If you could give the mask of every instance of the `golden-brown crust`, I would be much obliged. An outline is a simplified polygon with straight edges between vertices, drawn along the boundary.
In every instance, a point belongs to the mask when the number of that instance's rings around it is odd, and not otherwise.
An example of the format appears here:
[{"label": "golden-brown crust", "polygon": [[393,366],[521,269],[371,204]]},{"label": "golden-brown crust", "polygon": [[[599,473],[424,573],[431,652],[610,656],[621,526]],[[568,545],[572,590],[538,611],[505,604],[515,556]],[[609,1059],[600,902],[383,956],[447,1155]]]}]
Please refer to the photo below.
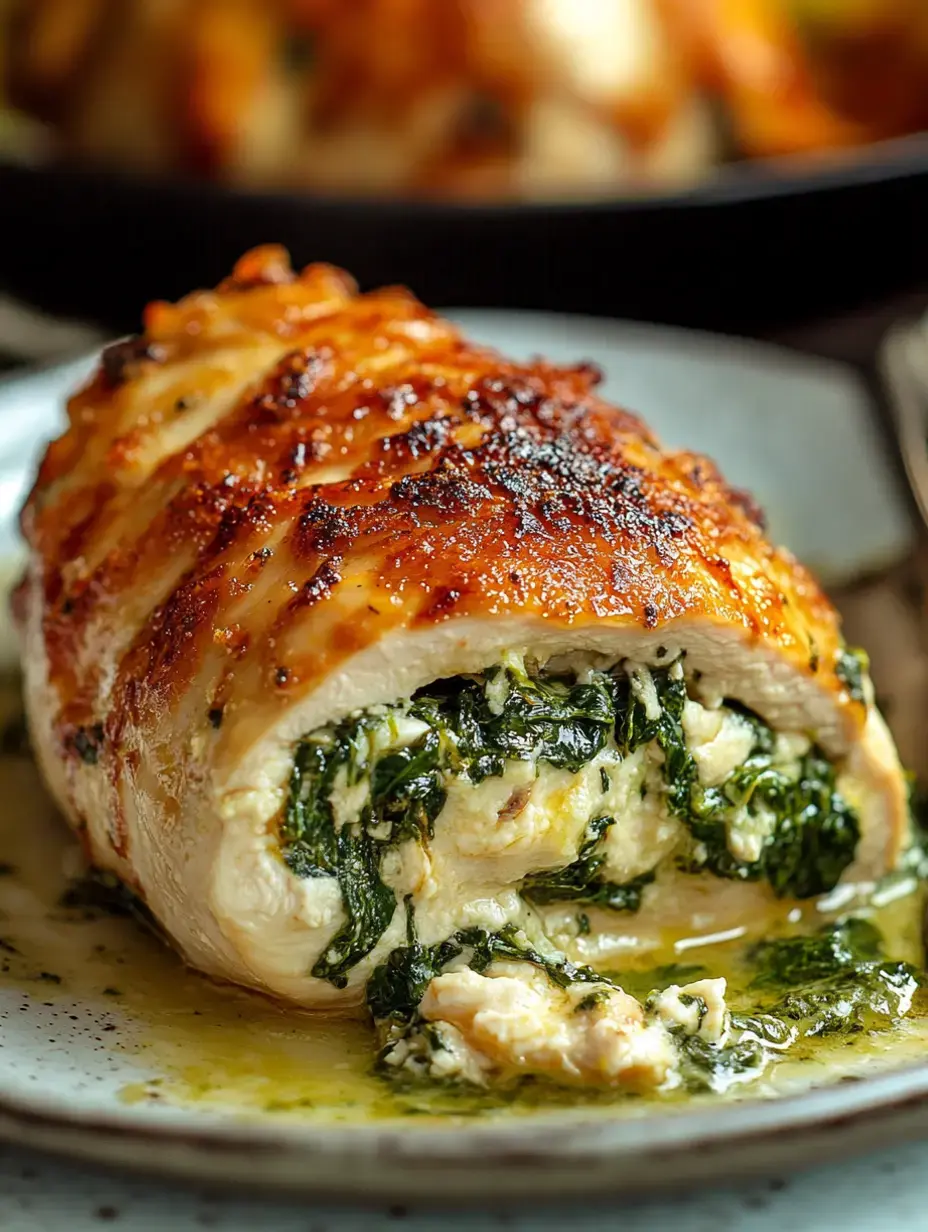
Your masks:
[{"label": "golden-brown crust", "polygon": [[[194,705],[215,716],[283,709],[305,696],[348,656],[397,630],[476,616],[537,616],[565,628],[605,622],[654,630],[683,617],[706,618],[774,651],[829,691],[859,731],[865,718],[834,672],[841,641],[836,615],[810,576],[788,554],[769,545],[752,501],[729,488],[706,458],[663,450],[640,421],[597,396],[598,373],[589,365],[516,364],[471,344],[402,289],[358,295],[347,275],[321,265],[294,276],[282,251],[270,247],[247,255],[220,289],[149,308],[143,337],[107,350],[95,379],[69,403],[70,428],[49,449],[23,515],[23,527],[42,574],[41,620],[60,753],[85,760],[104,752],[111,768],[138,755],[137,735]],[[113,844],[120,850],[120,821],[113,818]]]}]

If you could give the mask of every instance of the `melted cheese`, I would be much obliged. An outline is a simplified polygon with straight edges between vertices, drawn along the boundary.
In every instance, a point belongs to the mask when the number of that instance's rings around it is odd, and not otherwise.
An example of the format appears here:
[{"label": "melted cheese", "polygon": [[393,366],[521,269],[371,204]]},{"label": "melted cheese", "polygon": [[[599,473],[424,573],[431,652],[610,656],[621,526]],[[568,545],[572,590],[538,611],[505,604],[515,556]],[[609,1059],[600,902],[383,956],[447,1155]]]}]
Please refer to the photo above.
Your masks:
[{"label": "melted cheese", "polygon": [[602,879],[622,884],[650,871],[672,854],[684,837],[684,831],[679,821],[668,814],[659,769],[662,754],[652,746],[645,746],[608,767],[609,788],[602,800],[601,815],[616,817],[617,822],[608,829],[604,838],[603,849],[606,858],[602,873]]},{"label": "melted cheese", "polygon": [[734,712],[721,708],[709,709],[697,702],[688,699],[684,707],[682,723],[688,746],[696,762],[701,783],[705,786],[715,786],[724,782],[734,770],[744,762],[751,752],[755,738],[754,730],[750,723]]},{"label": "melted cheese", "polygon": [[578,982],[563,988],[554,985],[543,972],[524,962],[496,962],[483,974],[462,965],[451,967],[432,981],[420,1005],[421,1023],[391,1041],[385,1053],[386,1063],[422,1077],[463,1079],[480,1084],[518,1074],[540,1075],[562,1082],[604,1086],[631,1086],[641,1089],[671,1087],[679,1083],[677,1039],[696,1035],[710,1044],[724,1044],[729,1028],[725,979],[706,979],[682,987],[675,985],[648,1001],[647,1009],[622,990],[605,983]]},{"label": "melted cheese", "polygon": [[420,1008],[425,1021],[451,1025],[471,1054],[470,1067],[487,1072],[542,1074],[559,1080],[608,1085],[627,1083],[650,1087],[662,1085],[674,1067],[674,1050],[669,1034],[661,1024],[647,1021],[639,1003],[623,992],[604,985],[576,984],[564,989],[556,988],[545,975],[522,963],[498,963],[485,975],[467,969],[439,975],[430,985]]},{"label": "melted cheese", "polygon": [[668,1028],[679,1030],[689,1036],[697,1036],[712,1044],[723,1043],[728,1034],[729,1016],[725,999],[727,981],[723,978],[711,978],[697,981],[684,987],[671,985],[649,1001],[651,1009]]}]

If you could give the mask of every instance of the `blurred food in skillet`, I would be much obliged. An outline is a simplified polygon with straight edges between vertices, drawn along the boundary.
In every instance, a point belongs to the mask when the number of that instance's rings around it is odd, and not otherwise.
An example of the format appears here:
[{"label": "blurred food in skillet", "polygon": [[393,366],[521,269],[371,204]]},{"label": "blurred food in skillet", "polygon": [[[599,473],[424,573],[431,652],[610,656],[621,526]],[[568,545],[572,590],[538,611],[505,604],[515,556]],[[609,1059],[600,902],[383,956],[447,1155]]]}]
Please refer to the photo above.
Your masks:
[{"label": "blurred food in skillet", "polygon": [[623,192],[694,182],[725,160],[847,149],[928,127],[928,7],[923,0],[445,0],[19,0],[6,0],[0,11],[6,30],[6,86],[11,108],[0,130],[5,145],[34,139],[37,119],[59,154],[148,172],[193,174],[246,185],[339,193],[526,199]]}]

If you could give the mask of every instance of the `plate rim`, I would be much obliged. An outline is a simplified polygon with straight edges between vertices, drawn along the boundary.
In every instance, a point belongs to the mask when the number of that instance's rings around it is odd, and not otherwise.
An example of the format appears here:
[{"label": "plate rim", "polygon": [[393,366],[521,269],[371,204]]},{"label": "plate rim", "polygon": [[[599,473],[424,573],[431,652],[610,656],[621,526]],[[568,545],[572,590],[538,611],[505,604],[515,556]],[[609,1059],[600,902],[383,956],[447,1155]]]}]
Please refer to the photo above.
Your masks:
[{"label": "plate rim", "polygon": [[[720,1182],[719,1165],[727,1182],[808,1168],[905,1141],[928,1129],[928,1062],[789,1095],[760,1099],[695,1110],[635,1118],[561,1111],[498,1122],[409,1125],[400,1118],[350,1126],[200,1117],[183,1126],[168,1118],[161,1122],[55,1105],[55,1101],[22,1099],[0,1094],[0,1141],[46,1150],[72,1160],[121,1167],[175,1179],[217,1181],[263,1192],[293,1192],[340,1201],[431,1200],[442,1198],[478,1205],[484,1202],[527,1202],[583,1195],[602,1198],[704,1188]],[[259,1171],[239,1171],[246,1160]]]}]

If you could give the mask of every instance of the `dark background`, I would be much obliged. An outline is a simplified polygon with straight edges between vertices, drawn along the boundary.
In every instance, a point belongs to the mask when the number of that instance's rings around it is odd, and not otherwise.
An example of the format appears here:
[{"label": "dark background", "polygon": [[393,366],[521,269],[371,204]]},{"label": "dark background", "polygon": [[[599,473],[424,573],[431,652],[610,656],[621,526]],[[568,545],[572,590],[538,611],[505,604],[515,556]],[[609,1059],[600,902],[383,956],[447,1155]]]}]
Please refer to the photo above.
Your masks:
[{"label": "dark background", "polygon": [[867,364],[887,323],[928,303],[928,137],[901,158],[822,170],[804,178],[738,167],[686,195],[590,204],[462,206],[417,202],[322,201],[305,196],[235,192],[213,184],[133,179],[86,169],[0,166],[0,289],[56,314],[94,321],[115,335],[137,329],[143,304],[153,298],[176,298],[195,287],[215,285],[245,248],[275,241],[290,247],[296,265],[323,259],[349,268],[364,287],[403,282],[432,305],[522,307],[634,318],[761,337]]}]

